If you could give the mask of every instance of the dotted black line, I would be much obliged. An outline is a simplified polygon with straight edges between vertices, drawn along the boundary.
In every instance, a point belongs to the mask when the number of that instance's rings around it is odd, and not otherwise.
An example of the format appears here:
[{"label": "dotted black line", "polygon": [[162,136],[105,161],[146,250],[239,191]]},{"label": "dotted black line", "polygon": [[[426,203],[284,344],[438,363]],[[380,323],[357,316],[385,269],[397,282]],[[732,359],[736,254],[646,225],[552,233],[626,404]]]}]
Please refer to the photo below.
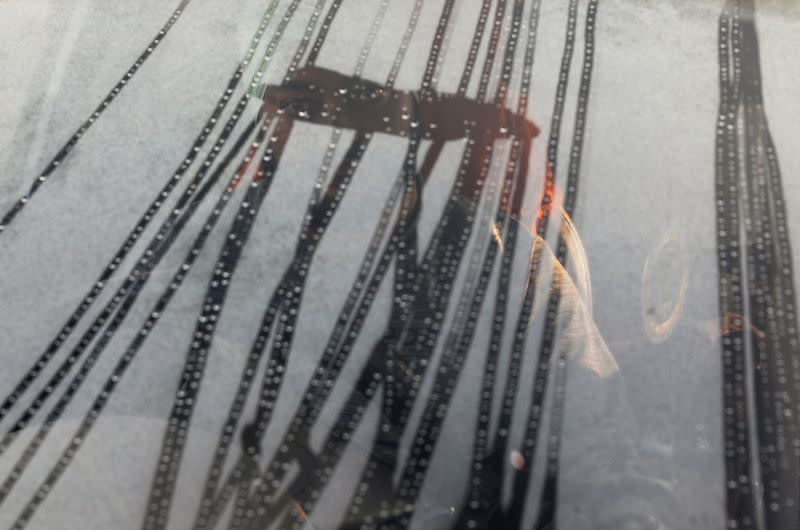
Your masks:
[{"label": "dotted black line", "polygon": [[[265,12],[258,28],[251,41],[251,47],[229,81],[209,118],[180,165],[133,228],[122,245],[54,338],[0,406],[0,421],[8,414],[24,393],[35,381],[78,325],[81,319],[96,300],[151,221],[165,203],[167,198],[194,161],[228,103],[243,74],[243,69],[249,64],[277,4],[275,0]],[[237,106],[236,119],[228,120],[218,140],[176,204],[168,218],[162,225],[133,270],[129,274],[129,278],[116,294],[110,305],[104,310],[102,319],[97,320],[83,336],[68,360],[56,372],[63,375],[91,342],[107,318],[130,290],[135,281],[130,276],[145,276],[158,262],[151,257],[160,250],[165,251],[177,236],[176,223],[181,216],[186,216],[187,208],[200,202],[195,198],[198,189],[230,135],[248,99],[242,97]],[[0,444],[1,455],[12,441],[13,434],[22,428],[41,405],[37,405],[26,412]],[[49,381],[45,388],[53,388],[64,378],[60,376]],[[50,392],[38,396],[34,403],[42,403]]]},{"label": "dotted black line", "polygon": [[152,54],[183,13],[191,0],[182,0],[164,25],[133,64],[92,113],[62,147],[30,186],[28,192],[22,197],[5,213],[0,221],[0,234],[5,230],[38,190],[65,159],[82,137],[130,81],[142,65]]}]

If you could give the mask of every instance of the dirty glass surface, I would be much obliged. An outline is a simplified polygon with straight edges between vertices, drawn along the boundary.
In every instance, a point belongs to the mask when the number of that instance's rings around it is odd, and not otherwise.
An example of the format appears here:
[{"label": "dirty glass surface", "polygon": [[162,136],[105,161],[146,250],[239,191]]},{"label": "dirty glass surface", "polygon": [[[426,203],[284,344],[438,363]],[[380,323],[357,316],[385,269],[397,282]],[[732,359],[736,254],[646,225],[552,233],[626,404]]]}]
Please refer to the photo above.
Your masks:
[{"label": "dirty glass surface", "polygon": [[800,244],[800,62],[800,6],[792,0],[144,0],[3,0],[0,14],[0,527],[19,529],[401,529],[795,529],[800,527],[800,372],[794,263]]}]

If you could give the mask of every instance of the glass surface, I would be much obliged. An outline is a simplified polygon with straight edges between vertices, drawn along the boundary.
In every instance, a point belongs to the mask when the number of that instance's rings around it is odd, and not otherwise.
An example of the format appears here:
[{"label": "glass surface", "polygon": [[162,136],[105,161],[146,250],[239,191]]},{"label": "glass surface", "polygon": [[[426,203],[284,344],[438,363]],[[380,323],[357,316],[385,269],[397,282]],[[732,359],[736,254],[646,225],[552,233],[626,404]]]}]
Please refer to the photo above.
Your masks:
[{"label": "glass surface", "polygon": [[800,62],[800,5],[790,0],[227,0],[6,0],[0,4],[0,439],[0,526],[18,529],[402,529],[800,529],[800,369],[794,267],[800,231]]}]

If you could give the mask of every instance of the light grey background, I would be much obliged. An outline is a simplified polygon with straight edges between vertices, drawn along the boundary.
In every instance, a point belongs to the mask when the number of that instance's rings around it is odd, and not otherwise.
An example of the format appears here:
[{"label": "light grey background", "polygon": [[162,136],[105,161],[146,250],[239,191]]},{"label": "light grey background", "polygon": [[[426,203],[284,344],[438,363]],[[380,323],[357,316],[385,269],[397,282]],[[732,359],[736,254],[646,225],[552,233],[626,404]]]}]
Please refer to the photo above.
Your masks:
[{"label": "light grey background", "polygon": [[[722,528],[724,521],[715,245],[713,147],[717,106],[717,20],[721,2],[600,0],[595,65],[575,225],[585,248],[591,280],[591,308],[575,300],[565,309],[578,314],[565,341],[572,352],[562,459],[561,528],[597,528],[601,515],[634,508],[658,514],[668,528]],[[164,42],[0,240],[0,391],[5,396],[50,340],[193,141],[246,46],[266,2],[250,0],[194,0]],[[6,211],[134,60],[178,1],[66,0],[5,0],[0,6],[0,210]],[[81,451],[29,526],[38,529],[138,528],[167,415],[208,276],[234,210],[231,205],[199,261],[142,350]],[[306,202],[330,132],[327,128],[298,124],[237,271],[214,343],[179,480],[171,522],[176,529],[191,525],[210,455],[265,303],[288,262]],[[400,139],[377,136],[314,260],[277,420],[267,435],[267,447],[283,430],[330,329],[330,315],[338,311],[406,147]],[[793,235],[800,233],[799,84],[800,9],[795,2],[760,1],[758,15],[766,108],[779,154]],[[183,257],[210,206],[205,203],[153,276],[127,321],[0,512],[0,526],[11,523],[57,457],[116,360]],[[483,322],[430,473],[417,522],[463,501],[486,326]],[[542,1],[530,116],[543,129],[534,149],[526,213],[519,222],[529,227],[542,183],[546,142],[563,43],[567,1]],[[320,56],[319,65],[350,73],[378,2],[373,0],[346,0]],[[684,247],[688,281],[684,304],[672,334],[659,344],[647,336],[642,291],[652,287],[659,301],[676,299],[682,270],[656,247],[668,237]],[[364,73],[368,79],[384,80],[410,11],[412,2],[393,0]],[[458,2],[457,20],[439,84],[442,90],[455,90],[479,6],[477,0]],[[443,0],[428,1],[397,84],[400,88],[417,88]],[[426,193],[422,236],[427,237],[460,156],[460,145],[449,145]],[[324,416],[332,420],[358,365],[383,327],[389,294],[387,289]],[[292,21],[268,75],[272,81],[282,77],[314,4],[305,0]],[[637,488],[608,484],[617,463],[668,484],[670,495],[637,497]],[[584,1],[581,13],[562,136],[561,159],[566,162],[582,57]],[[347,492],[358,476],[374,428],[366,421],[347,461],[334,478]],[[619,371],[602,378],[579,362],[586,345],[613,358]],[[341,515],[337,495],[328,495],[312,519],[321,528],[330,528]],[[0,476],[4,476],[34,431],[27,431],[0,461]],[[647,259],[654,264],[658,287],[642,284]],[[535,355],[539,334],[532,333],[529,350]],[[516,301],[525,288],[520,272]]]}]

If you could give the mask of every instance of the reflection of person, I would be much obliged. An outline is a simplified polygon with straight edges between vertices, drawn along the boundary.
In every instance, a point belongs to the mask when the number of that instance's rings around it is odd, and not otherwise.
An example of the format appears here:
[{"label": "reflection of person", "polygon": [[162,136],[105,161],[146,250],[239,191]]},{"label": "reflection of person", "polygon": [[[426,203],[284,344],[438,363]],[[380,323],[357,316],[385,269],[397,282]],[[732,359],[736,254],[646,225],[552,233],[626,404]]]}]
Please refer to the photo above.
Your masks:
[{"label": "reflection of person", "polygon": [[[537,298],[546,299],[550,292],[558,290],[560,297],[556,352],[564,352],[567,360],[561,433],[555,432],[546,427],[539,437],[539,452],[544,451],[555,435],[560,437],[557,508],[558,527],[576,529],[664,528],[664,522],[675,519],[675,497],[670,483],[661,472],[666,464],[661,462],[654,468],[648,465],[653,456],[643,449],[643,442],[620,368],[595,324],[581,277],[589,272],[577,270],[575,277],[561,265],[547,244],[538,237],[534,243],[542,248],[542,273],[538,278],[551,283],[528,287],[536,289]],[[532,322],[540,322],[545,318],[546,304],[537,303]],[[575,257],[576,250],[571,247],[569,259],[579,268],[587,263]],[[553,406],[545,401],[546,416],[550,414]],[[538,338],[530,343],[536,349]],[[548,279],[546,269],[553,269]],[[551,362],[556,362],[555,352]],[[579,239],[572,242],[579,246]]]},{"label": "reflection of person", "polygon": [[497,137],[507,137],[513,133],[534,138],[539,131],[531,122],[492,103],[475,102],[460,95],[443,94],[432,91],[410,91],[387,88],[371,81],[347,76],[322,68],[310,66],[297,70],[293,78],[282,85],[269,85],[266,90],[262,112],[270,114],[288,111],[296,119],[343,128],[372,132],[382,132],[409,137],[418,126],[425,137],[445,141],[466,137],[469,127],[481,126],[496,131]]}]

